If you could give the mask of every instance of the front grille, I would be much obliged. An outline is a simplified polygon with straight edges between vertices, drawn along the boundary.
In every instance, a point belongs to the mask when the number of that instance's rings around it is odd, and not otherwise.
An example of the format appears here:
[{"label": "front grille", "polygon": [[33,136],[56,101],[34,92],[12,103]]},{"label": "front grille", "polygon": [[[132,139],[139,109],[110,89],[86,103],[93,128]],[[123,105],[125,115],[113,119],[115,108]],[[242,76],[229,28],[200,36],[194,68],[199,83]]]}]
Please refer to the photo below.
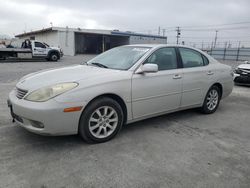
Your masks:
[{"label": "front grille", "polygon": [[23,99],[23,97],[29,92],[27,90],[19,89],[21,88],[16,88],[16,97],[19,99]]}]

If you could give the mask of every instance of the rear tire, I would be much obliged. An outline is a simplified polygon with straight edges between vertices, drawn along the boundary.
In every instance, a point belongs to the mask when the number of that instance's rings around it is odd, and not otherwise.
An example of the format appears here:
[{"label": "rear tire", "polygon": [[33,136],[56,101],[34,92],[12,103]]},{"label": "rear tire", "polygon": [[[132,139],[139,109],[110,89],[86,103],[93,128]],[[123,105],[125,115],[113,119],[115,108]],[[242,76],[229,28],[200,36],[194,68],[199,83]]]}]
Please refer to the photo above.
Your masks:
[{"label": "rear tire", "polygon": [[205,114],[209,114],[214,113],[217,109],[219,105],[221,97],[221,92],[219,88],[215,85],[211,87],[208,91],[204,100],[203,105],[201,108],[201,112]]},{"label": "rear tire", "polygon": [[124,119],[123,111],[119,103],[112,99],[107,97],[103,97],[105,98],[100,98],[94,101],[89,105],[87,107],[82,114],[80,119],[78,131],[80,136],[87,142],[90,143],[101,143],[110,140],[115,137],[122,127],[124,120]]}]

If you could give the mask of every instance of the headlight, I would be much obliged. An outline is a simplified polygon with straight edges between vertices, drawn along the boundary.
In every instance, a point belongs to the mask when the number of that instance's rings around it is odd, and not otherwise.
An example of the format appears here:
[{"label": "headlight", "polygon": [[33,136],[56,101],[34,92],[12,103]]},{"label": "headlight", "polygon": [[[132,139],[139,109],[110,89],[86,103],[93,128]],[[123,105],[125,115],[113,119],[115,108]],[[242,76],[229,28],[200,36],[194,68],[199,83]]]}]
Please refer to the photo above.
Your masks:
[{"label": "headlight", "polygon": [[78,86],[78,83],[74,83],[74,82],[72,83],[65,83],[57,84],[52,86],[46,87],[36,90],[32,92],[26,97],[24,98],[27,100],[37,102],[44,102],[63,93],[72,89]]},{"label": "headlight", "polygon": [[234,72],[238,74],[242,73],[240,72],[242,71],[238,68],[236,68]]}]

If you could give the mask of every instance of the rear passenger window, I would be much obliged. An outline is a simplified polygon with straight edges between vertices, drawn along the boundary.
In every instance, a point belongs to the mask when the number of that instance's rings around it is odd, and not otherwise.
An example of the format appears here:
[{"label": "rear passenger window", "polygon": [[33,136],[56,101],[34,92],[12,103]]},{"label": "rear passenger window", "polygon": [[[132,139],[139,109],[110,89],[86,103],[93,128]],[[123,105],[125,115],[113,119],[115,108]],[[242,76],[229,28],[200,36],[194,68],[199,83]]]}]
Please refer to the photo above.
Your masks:
[{"label": "rear passenger window", "polygon": [[209,63],[209,62],[208,58],[203,55],[202,54],[204,65],[208,65]]},{"label": "rear passenger window", "polygon": [[144,64],[149,63],[153,64],[157,64],[158,65],[158,69],[159,71],[164,70],[176,69],[177,67],[177,60],[176,55],[175,48],[163,48],[156,50],[145,62]]},{"label": "rear passenger window", "polygon": [[195,67],[197,67],[204,66],[203,62],[203,58],[201,54],[198,52],[197,51],[186,48],[179,48],[180,54],[182,59],[183,65],[184,68]]}]

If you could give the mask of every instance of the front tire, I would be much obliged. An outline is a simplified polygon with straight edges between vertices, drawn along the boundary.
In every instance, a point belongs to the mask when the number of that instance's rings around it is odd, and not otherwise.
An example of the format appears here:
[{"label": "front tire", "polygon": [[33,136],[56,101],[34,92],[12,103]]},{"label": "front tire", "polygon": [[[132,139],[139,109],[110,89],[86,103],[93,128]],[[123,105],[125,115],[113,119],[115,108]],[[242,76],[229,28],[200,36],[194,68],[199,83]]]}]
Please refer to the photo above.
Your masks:
[{"label": "front tire", "polygon": [[124,120],[123,110],[119,104],[119,103],[112,99],[107,97],[103,98],[100,98],[94,101],[89,105],[87,107],[84,111],[80,118],[79,127],[78,131],[80,135],[86,142],[91,143],[100,143],[105,142],[115,137],[116,135],[120,130],[123,124]]},{"label": "front tire", "polygon": [[58,61],[59,57],[57,53],[53,53],[53,51],[50,56],[50,60],[55,62]]},{"label": "front tire", "polygon": [[214,113],[217,109],[219,105],[221,97],[221,92],[219,88],[215,85],[211,87],[208,91],[204,100],[203,105],[201,108],[201,112],[205,114],[209,114]]}]

